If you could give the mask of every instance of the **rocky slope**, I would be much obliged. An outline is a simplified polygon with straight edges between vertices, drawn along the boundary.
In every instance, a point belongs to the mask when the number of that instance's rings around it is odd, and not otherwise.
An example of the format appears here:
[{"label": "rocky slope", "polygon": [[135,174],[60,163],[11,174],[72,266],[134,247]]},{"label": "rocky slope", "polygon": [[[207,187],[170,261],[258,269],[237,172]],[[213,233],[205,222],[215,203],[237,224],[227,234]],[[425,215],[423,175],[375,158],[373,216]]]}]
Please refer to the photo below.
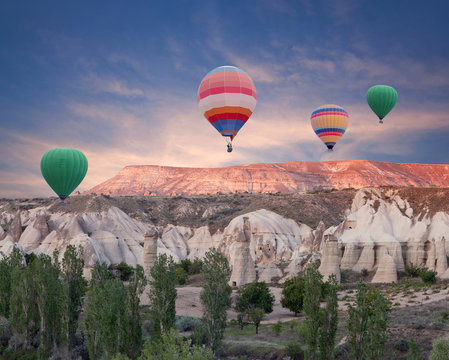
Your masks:
[{"label": "rocky slope", "polygon": [[[311,260],[321,259],[320,271],[326,276],[346,269],[360,272],[365,269],[373,274],[373,282],[389,282],[397,280],[397,273],[410,263],[437,271],[439,277],[449,278],[447,257],[449,253],[449,189],[427,188],[371,188],[358,190],[323,192],[311,194],[269,195],[230,195],[195,197],[133,197],[83,196],[70,198],[65,207],[53,199],[9,200],[0,201],[0,256],[9,254],[15,245],[26,252],[51,254],[57,249],[62,254],[69,244],[83,246],[87,274],[97,260],[113,266],[123,261],[133,266],[137,264],[145,265],[144,244],[153,239],[156,252],[171,254],[176,261],[186,258],[202,257],[211,246],[221,250],[229,259],[232,269],[231,284],[240,285],[258,278],[268,282],[289,277],[301,272]],[[154,255],[154,251],[147,247],[149,253]]]},{"label": "rocky slope", "polygon": [[255,193],[290,193],[324,189],[360,188],[374,186],[430,186],[445,187],[449,186],[449,165],[408,164],[361,160],[350,160],[346,161],[310,162],[293,161],[284,163],[270,164],[254,164],[221,168],[187,168],[147,165],[149,166],[126,166],[114,177],[90,189],[86,193],[108,194],[113,196],[126,195],[188,195],[244,192]]}]

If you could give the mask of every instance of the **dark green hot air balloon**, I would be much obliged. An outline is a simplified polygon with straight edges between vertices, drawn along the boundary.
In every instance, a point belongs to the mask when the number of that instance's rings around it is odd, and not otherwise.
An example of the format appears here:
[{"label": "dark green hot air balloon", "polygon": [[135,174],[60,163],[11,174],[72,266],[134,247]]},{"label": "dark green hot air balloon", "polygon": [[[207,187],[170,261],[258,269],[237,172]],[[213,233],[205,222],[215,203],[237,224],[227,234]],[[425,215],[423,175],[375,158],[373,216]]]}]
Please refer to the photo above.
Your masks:
[{"label": "dark green hot air balloon", "polygon": [[64,199],[68,197],[76,188],[81,183],[85,176],[88,168],[88,163],[87,159],[83,153],[75,149],[69,148],[56,148],[46,152],[41,159],[41,171],[44,178],[49,185],[59,197],[64,205]]},{"label": "dark green hot air balloon", "polygon": [[395,105],[398,97],[396,90],[392,87],[385,85],[375,85],[368,90],[366,96],[367,101],[370,107],[373,111],[379,118],[379,122],[383,124],[383,119],[392,109]]}]

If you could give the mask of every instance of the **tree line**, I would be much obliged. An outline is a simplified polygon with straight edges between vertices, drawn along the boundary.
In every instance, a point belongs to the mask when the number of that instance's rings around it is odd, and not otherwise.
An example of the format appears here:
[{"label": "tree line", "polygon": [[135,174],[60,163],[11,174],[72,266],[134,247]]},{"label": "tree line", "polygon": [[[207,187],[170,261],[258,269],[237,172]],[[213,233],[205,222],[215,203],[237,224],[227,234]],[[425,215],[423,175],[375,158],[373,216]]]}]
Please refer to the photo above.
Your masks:
[{"label": "tree line", "polygon": [[[200,263],[196,262],[190,271],[202,273],[203,287],[200,297],[204,316],[193,326],[191,339],[182,338],[175,330],[177,290],[179,267],[170,256],[163,254],[157,257],[147,279],[141,266],[132,269],[122,266],[126,281],[112,273],[105,264],[96,264],[92,271],[89,283],[83,276],[84,264],[82,247],[68,246],[59,262],[59,252],[54,252],[53,256],[29,254],[24,257],[18,249],[14,249],[10,255],[0,260],[0,354],[9,359],[112,359],[119,360],[138,359],[142,360],[185,359],[205,360],[216,359],[223,347],[224,332],[228,323],[227,311],[231,304],[232,289],[228,284],[231,271],[227,260],[217,249],[210,249]],[[304,275],[287,280],[283,285],[281,304],[296,315],[303,311],[306,319],[299,325],[296,349],[300,341],[306,343],[303,350],[305,359],[314,360],[333,359],[338,348],[335,344],[339,319],[337,278],[332,274],[325,283],[316,263],[310,265]],[[389,303],[379,290],[360,282],[357,288],[356,301],[348,307],[346,326],[347,344],[347,358],[358,360],[383,359],[386,351]],[[274,298],[265,282],[256,281],[238,288],[235,308],[238,313],[237,322],[241,328],[249,322],[254,323],[256,335],[264,315],[273,311]],[[149,335],[144,339],[140,298],[148,284]],[[409,359],[420,359],[416,345],[409,353]],[[272,325],[279,333],[282,324]],[[437,345],[444,350],[445,342]]]}]

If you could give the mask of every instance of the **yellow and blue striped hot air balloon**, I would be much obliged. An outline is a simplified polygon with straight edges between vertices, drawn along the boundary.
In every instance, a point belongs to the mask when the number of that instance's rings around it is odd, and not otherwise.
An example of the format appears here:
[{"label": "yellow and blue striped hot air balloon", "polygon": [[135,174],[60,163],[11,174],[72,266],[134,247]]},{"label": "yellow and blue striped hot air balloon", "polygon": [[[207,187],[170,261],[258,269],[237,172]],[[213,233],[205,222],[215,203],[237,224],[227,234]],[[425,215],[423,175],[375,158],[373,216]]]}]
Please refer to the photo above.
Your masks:
[{"label": "yellow and blue striped hot air balloon", "polygon": [[329,152],[332,152],[335,145],[345,132],[348,125],[348,119],[349,117],[347,111],[343,108],[337,105],[331,104],[321,106],[312,112],[311,119],[311,125],[316,134],[324,143],[327,147]]}]

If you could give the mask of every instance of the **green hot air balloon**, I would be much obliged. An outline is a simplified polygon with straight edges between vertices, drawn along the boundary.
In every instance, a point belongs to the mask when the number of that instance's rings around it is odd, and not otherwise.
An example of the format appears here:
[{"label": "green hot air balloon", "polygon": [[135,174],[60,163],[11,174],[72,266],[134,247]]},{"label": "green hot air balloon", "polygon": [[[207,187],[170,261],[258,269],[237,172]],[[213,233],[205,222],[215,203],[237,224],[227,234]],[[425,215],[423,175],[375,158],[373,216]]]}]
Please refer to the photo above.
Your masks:
[{"label": "green hot air balloon", "polygon": [[370,107],[373,111],[379,118],[379,122],[383,124],[383,119],[392,109],[395,105],[398,97],[396,90],[392,87],[385,85],[375,85],[368,90],[366,96],[367,101]]},{"label": "green hot air balloon", "polygon": [[76,188],[81,183],[85,176],[88,168],[88,163],[87,159],[83,153],[75,149],[69,148],[56,148],[46,152],[41,159],[41,171],[44,178],[49,185],[59,197],[64,205],[64,199],[68,197]]}]

